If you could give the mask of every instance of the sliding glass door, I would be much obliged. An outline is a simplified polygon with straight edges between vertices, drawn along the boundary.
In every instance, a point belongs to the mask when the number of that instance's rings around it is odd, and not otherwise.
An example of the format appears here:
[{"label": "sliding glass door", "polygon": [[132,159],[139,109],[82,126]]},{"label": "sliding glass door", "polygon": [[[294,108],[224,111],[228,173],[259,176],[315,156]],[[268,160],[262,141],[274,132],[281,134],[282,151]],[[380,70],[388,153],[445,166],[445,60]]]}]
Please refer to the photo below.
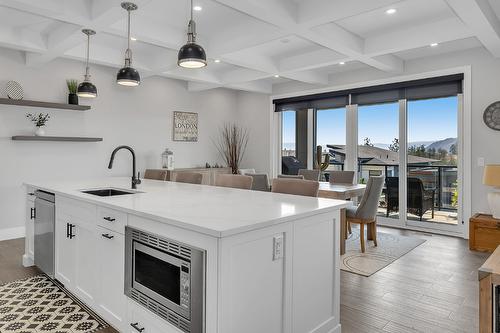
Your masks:
[{"label": "sliding glass door", "polygon": [[[332,109],[318,109],[315,113],[315,147],[322,146],[322,154],[329,154],[330,159],[330,163],[327,169],[323,173],[321,177],[322,180],[329,181],[328,176],[330,171],[339,171],[344,170],[345,166],[346,152],[346,108],[334,108]],[[316,149],[314,152],[314,158],[317,158]]]},{"label": "sliding glass door", "polygon": [[458,225],[460,191],[458,178],[460,154],[458,119],[459,115],[459,96],[451,96],[453,97],[408,101],[407,106],[407,202],[407,219],[408,225],[449,230]]}]

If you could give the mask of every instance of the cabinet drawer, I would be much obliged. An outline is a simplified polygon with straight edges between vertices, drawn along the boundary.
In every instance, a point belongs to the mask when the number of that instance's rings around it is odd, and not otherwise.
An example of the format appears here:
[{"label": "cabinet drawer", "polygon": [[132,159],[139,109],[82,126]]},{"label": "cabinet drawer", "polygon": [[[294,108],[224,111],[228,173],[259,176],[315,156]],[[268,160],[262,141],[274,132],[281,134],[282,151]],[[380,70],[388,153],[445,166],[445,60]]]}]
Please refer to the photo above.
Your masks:
[{"label": "cabinet drawer", "polygon": [[97,212],[97,224],[102,227],[115,231],[123,235],[125,231],[125,227],[127,224],[127,215],[126,213],[111,209],[102,207],[98,207]]},{"label": "cabinet drawer", "polygon": [[140,333],[138,332],[147,333],[184,333],[184,332],[171,325],[167,322],[149,311],[133,301],[128,299],[127,305],[128,311],[128,320],[126,332],[129,333]]},{"label": "cabinet drawer", "polygon": [[90,224],[95,225],[96,209],[96,205],[91,204],[81,201],[59,196],[56,195],[56,212],[57,216],[62,214],[67,215],[78,218],[83,221]]}]

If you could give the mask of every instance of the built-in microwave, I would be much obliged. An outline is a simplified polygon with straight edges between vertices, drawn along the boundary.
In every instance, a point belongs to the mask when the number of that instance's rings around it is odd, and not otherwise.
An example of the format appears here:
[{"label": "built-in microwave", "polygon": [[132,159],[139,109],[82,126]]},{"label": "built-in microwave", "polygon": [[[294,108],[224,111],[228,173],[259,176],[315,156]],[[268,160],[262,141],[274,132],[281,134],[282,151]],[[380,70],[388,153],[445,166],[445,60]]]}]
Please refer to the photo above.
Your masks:
[{"label": "built-in microwave", "polygon": [[125,294],[183,331],[189,333],[204,333],[205,311],[205,268],[206,252],[179,242],[142,231],[134,228],[126,227],[125,238],[126,245],[125,262]]}]

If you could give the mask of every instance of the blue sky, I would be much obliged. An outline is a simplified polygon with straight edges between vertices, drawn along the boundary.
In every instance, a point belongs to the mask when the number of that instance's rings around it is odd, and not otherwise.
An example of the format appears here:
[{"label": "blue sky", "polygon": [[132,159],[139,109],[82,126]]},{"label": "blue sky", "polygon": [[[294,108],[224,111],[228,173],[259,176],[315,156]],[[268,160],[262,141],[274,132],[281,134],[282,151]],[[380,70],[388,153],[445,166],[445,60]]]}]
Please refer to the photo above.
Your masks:
[{"label": "blue sky", "polygon": [[[457,97],[443,98],[408,102],[408,142],[435,141],[451,137],[457,137]],[[372,143],[382,143],[389,144],[398,134],[398,102],[380,105],[360,106],[358,110],[359,138],[361,144],[365,137],[369,137]],[[346,129],[345,131],[346,111],[344,107],[340,109],[324,110],[318,111],[318,119],[317,138],[318,144],[323,145],[334,143],[339,144],[345,144]],[[294,142],[295,130],[295,118],[293,112],[283,112],[283,142],[287,143]]]}]

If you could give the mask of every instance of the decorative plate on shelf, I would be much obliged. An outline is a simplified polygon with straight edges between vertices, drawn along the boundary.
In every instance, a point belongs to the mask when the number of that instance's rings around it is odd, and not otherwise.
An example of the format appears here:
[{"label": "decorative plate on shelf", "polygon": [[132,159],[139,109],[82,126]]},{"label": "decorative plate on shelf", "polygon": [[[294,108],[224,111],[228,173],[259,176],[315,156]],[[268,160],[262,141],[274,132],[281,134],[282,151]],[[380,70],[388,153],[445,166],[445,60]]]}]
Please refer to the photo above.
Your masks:
[{"label": "decorative plate on shelf", "polygon": [[500,131],[500,100],[489,105],[485,110],[483,115],[483,119],[486,125],[491,129]]},{"label": "decorative plate on shelf", "polygon": [[6,90],[8,98],[16,100],[20,100],[23,99],[23,90],[21,86],[18,82],[14,81],[8,81],[6,85]]}]

